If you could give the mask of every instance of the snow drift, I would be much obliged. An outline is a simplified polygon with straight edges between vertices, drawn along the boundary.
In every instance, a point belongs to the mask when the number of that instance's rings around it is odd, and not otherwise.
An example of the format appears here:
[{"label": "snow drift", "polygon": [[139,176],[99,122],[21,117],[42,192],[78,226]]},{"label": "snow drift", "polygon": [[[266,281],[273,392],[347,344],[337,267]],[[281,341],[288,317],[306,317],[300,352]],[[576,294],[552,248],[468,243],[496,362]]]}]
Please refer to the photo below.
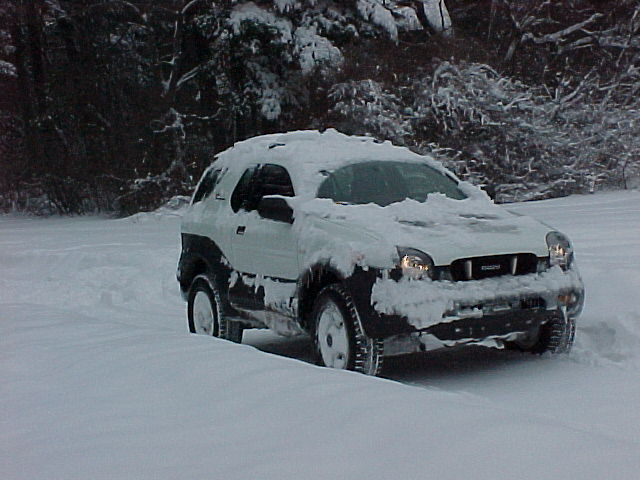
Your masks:
[{"label": "snow drift", "polygon": [[[93,218],[33,219],[0,216],[0,474],[4,479],[209,478],[239,479],[414,478],[460,479],[533,478],[632,479],[640,469],[640,377],[640,310],[635,302],[640,288],[639,192],[625,192],[538,202],[510,207],[557,225],[572,236],[589,298],[579,323],[575,350],[567,359],[498,353],[503,360],[471,359],[479,365],[472,372],[460,373],[453,362],[438,376],[419,368],[391,371],[392,378],[404,378],[418,387],[342,371],[334,371],[257,351],[253,347],[188,334],[183,306],[175,279],[179,234],[177,217],[147,214],[123,220]],[[255,346],[266,343],[260,333],[252,333],[247,340]]]}]

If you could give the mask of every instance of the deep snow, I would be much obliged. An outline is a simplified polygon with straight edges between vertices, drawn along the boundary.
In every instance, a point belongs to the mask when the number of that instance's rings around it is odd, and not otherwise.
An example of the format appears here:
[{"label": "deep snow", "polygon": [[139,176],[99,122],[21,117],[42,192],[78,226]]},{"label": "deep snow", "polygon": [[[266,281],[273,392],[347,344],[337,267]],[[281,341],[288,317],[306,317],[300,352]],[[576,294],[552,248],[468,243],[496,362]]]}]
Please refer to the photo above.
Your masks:
[{"label": "deep snow", "polygon": [[384,379],[319,368],[284,356],[306,358],[305,339],[282,339],[262,330],[248,333],[245,342],[278,356],[215,339],[189,335],[174,273],[179,251],[179,218],[145,213],[122,221],[96,218],[36,219],[0,216],[0,477],[4,479],[198,478],[257,479],[395,478],[470,479],[528,478],[635,479],[640,473],[640,310],[636,303],[640,289],[640,192],[619,192],[567,198],[509,206],[553,225],[572,237],[587,293],[587,304],[578,324],[576,349],[567,358],[536,357],[475,347],[389,360]]}]

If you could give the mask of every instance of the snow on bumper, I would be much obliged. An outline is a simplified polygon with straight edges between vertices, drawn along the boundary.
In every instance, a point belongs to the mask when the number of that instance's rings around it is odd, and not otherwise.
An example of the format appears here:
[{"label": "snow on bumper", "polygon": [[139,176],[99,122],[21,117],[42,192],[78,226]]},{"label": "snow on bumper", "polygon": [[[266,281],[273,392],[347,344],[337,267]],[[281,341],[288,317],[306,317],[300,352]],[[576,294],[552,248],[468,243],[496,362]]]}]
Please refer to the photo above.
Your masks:
[{"label": "snow on bumper", "polygon": [[388,278],[377,280],[372,289],[371,302],[376,312],[387,315],[398,315],[407,319],[408,323],[418,330],[423,330],[435,325],[454,321],[464,318],[480,318],[484,315],[508,311],[513,307],[514,302],[529,299],[542,299],[547,310],[555,310],[559,307],[558,300],[559,295],[576,294],[571,308],[573,313],[579,313],[583,298],[583,285],[578,272],[575,268],[565,272],[558,267],[554,267],[544,272],[519,276],[504,276],[471,281],[458,282],[422,280],[418,281],[404,279],[397,281]]}]

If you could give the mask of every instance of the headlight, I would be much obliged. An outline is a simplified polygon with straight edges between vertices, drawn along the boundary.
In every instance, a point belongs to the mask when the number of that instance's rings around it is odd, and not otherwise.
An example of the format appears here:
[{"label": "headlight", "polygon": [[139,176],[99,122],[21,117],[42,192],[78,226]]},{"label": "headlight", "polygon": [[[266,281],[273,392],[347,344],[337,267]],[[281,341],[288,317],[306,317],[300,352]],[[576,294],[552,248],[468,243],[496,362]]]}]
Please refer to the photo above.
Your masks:
[{"label": "headlight", "polygon": [[434,273],[434,262],[427,254],[415,249],[398,247],[398,252],[400,260],[400,266],[403,276],[410,279],[418,280],[428,278],[433,279]]},{"label": "headlight", "polygon": [[551,231],[546,236],[546,241],[549,251],[549,262],[550,266],[559,265],[566,270],[570,265],[573,258],[573,250],[569,239],[564,235],[556,231]]}]

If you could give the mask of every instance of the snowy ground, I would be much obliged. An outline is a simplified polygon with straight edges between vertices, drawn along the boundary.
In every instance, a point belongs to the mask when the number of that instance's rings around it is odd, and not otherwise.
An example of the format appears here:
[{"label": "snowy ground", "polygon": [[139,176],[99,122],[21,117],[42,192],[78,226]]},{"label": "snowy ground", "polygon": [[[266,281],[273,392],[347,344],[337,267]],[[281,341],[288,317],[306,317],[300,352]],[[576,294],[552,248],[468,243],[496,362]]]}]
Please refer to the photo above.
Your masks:
[{"label": "snowy ground", "polygon": [[179,224],[178,217],[147,214],[121,220],[92,218],[56,219],[0,218],[0,479],[365,479],[503,479],[634,479],[640,476],[640,201],[640,191],[582,196],[518,205],[512,209],[538,217],[572,236],[587,290],[587,306],[579,323],[576,349],[566,358],[537,357],[479,348],[468,348],[389,360],[382,379],[319,368],[304,362],[307,346],[304,339],[284,340],[267,332],[249,332],[244,346],[187,334],[184,310],[175,279]]}]

